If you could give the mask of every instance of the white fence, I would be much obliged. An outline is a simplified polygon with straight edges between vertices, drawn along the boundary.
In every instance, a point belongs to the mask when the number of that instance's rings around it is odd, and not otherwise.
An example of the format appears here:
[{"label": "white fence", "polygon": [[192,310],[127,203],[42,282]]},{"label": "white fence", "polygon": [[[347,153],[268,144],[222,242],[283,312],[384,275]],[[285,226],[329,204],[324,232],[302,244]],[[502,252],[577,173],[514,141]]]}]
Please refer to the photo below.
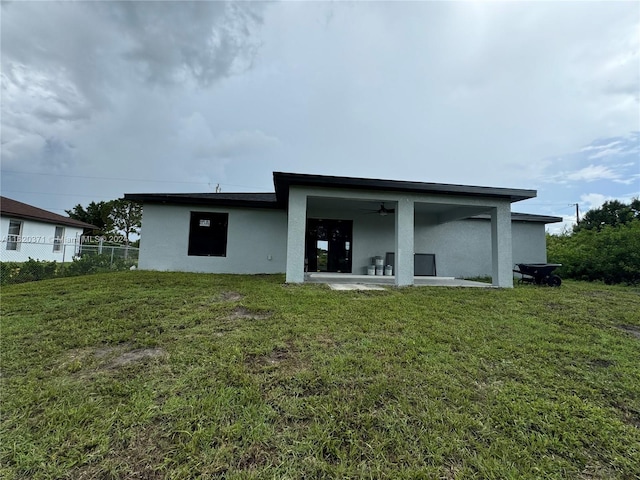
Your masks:
[{"label": "white fence", "polygon": [[53,243],[33,241],[8,242],[4,239],[0,244],[0,262],[25,262],[30,258],[35,260],[54,261],[61,263],[70,262],[75,258],[97,255],[109,256],[111,265],[118,260],[125,260],[133,264],[137,264],[139,248],[122,245],[92,244],[85,244],[70,241],[66,243],[58,242]]}]

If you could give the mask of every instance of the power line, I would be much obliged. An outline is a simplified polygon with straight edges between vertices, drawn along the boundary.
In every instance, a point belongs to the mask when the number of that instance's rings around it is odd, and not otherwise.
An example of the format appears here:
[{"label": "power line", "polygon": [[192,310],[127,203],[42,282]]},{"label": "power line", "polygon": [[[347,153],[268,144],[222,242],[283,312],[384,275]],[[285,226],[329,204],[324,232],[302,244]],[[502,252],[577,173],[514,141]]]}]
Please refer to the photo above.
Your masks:
[{"label": "power line", "polygon": [[[29,172],[10,170],[3,170],[2,173],[26,175],[33,175],[73,178],[103,180],[128,181],[155,183],[182,184],[205,185],[211,187],[211,183],[206,182],[202,182],[170,180],[157,180],[133,178],[107,177],[93,176],[73,175],[53,173]],[[221,185],[232,187],[248,188],[262,190],[270,190],[263,187],[250,186],[246,185],[234,184],[218,183]]]},{"label": "power line", "polygon": [[133,178],[105,177],[76,175],[74,175],[52,173],[32,172],[28,172],[9,170],[4,170],[3,173],[30,175],[50,176],[59,177],[91,179],[106,180],[129,181],[139,181],[157,183],[181,183],[190,184],[207,185],[206,182],[177,181],[163,180],[137,179]]},{"label": "power line", "polygon": [[21,193],[41,195],[63,196],[80,197],[95,198],[97,195],[96,194],[92,195],[75,194],[67,193],[40,192],[26,191],[3,190],[1,191],[4,193]]}]

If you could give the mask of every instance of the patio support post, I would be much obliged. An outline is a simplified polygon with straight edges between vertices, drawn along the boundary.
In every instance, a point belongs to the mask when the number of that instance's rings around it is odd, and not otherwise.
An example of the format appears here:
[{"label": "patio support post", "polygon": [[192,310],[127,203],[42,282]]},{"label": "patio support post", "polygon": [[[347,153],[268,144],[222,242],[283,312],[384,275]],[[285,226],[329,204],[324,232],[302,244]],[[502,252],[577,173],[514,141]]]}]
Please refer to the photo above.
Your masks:
[{"label": "patio support post", "polygon": [[405,286],[414,284],[414,200],[407,198],[403,198],[398,201],[395,216],[396,223],[395,228],[396,237],[395,242],[395,286]]},{"label": "patio support post", "polygon": [[492,284],[497,287],[508,288],[513,288],[512,255],[512,236],[511,217],[510,202],[504,202],[491,210],[491,234],[492,256]]},{"label": "patio support post", "polygon": [[286,283],[304,283],[304,265],[305,243],[307,200],[307,195],[303,192],[292,187],[289,192],[288,207],[287,253],[286,262]]}]

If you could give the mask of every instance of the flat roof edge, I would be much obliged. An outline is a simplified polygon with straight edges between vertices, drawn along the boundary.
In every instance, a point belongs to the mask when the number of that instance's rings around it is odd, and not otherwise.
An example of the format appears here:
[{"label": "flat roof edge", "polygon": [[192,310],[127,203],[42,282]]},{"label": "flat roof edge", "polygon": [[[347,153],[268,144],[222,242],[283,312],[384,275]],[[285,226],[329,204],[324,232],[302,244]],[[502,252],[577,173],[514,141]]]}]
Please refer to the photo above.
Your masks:
[{"label": "flat roof edge", "polygon": [[[536,223],[545,223],[545,224],[562,222],[564,219],[561,217],[544,215],[523,213],[517,212],[511,212],[511,220],[516,221]],[[474,215],[468,219],[490,220],[490,216],[486,214],[482,214],[478,215]]]},{"label": "flat roof edge", "polygon": [[405,191],[415,193],[432,193],[444,195],[459,195],[482,196],[508,198],[513,202],[537,197],[536,190],[506,188],[451,184],[378,179],[368,178],[301,174],[285,172],[273,172],[275,189],[279,200],[283,196],[288,196],[288,188],[293,185],[300,186],[312,186],[334,188],[345,188],[396,191]]},{"label": "flat roof edge", "polygon": [[[216,206],[239,207],[255,208],[278,209],[283,207],[275,201],[275,195],[273,199],[241,198],[242,194],[236,194],[237,198],[205,196],[201,194],[148,194],[133,193],[124,195],[125,199],[141,203],[171,204],[178,205],[201,205]],[[262,194],[266,196],[275,194]]]}]

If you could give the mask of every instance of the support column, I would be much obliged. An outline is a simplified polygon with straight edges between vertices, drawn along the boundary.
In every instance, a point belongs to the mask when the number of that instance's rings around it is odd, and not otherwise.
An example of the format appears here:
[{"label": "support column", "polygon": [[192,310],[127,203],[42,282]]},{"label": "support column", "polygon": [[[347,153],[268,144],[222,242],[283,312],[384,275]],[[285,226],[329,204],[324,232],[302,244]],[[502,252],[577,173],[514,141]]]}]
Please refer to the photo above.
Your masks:
[{"label": "support column", "polygon": [[286,283],[304,283],[304,263],[306,223],[307,197],[305,193],[294,188],[290,188],[288,204],[287,256],[286,259]]},{"label": "support column", "polygon": [[491,233],[492,255],[492,285],[505,288],[513,288],[512,241],[512,233],[510,204],[507,200],[491,210]]},{"label": "support column", "polygon": [[414,220],[414,200],[405,198],[398,201],[395,216],[395,231],[396,235],[395,242],[395,285],[398,286],[414,285],[414,237],[415,233]]}]

